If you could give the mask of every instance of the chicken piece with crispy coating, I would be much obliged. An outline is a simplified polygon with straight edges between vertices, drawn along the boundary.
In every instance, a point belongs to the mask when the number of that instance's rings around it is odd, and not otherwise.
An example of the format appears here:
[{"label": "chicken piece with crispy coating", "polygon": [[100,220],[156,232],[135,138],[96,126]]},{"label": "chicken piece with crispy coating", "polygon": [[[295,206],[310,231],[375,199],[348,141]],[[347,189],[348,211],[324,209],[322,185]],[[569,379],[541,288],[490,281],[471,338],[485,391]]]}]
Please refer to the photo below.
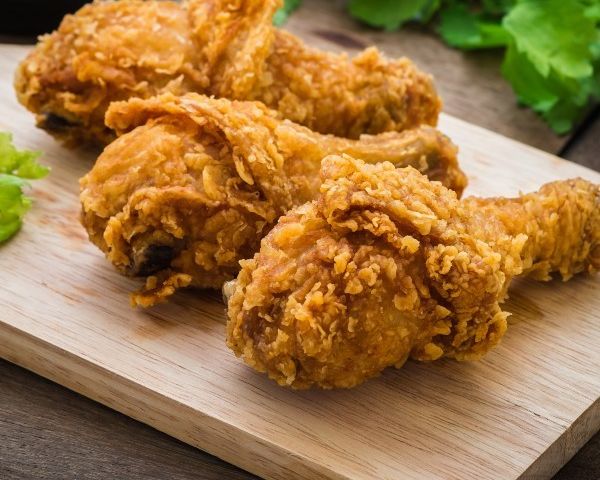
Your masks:
[{"label": "chicken piece with crispy coating", "polygon": [[389,163],[370,165],[346,156],[325,158],[321,172],[323,183],[319,199],[296,208],[283,217],[263,240],[259,251],[252,260],[245,260],[237,281],[228,283],[223,291],[229,296],[228,345],[252,367],[285,386],[302,389],[314,386],[325,388],[356,386],[389,366],[401,367],[407,359],[432,360],[445,356],[463,360],[478,359],[498,343],[506,331],[508,314],[499,307],[513,278],[520,274],[546,281],[552,272],[559,272],[565,281],[578,272],[596,272],[600,267],[600,187],[581,179],[552,182],[535,192],[516,198],[469,198],[459,201],[454,193],[411,168],[396,169]]},{"label": "chicken piece with crispy coating", "polygon": [[257,102],[238,102],[190,94],[180,97],[166,94],[160,97],[112,104],[107,115],[107,123],[122,135],[105,149],[90,172],[81,181],[82,220],[92,241],[102,249],[113,264],[126,275],[148,277],[144,291],[133,296],[135,304],[148,306],[168,296],[181,286],[220,288],[224,281],[232,279],[239,269],[238,260],[252,256],[258,248],[260,240],[286,210],[317,197],[320,188],[319,171],[321,158],[331,153],[347,153],[365,158],[369,162],[390,161],[399,166],[411,165],[460,193],[466,185],[466,178],[457,165],[456,147],[442,134],[432,127],[425,126],[399,133],[389,132],[373,136],[363,135],[357,141],[314,133],[307,128],[279,119],[276,113]]},{"label": "chicken piece with crispy coating", "polygon": [[421,72],[407,59],[388,60],[371,47],[350,61],[347,56],[323,52],[307,47],[301,40],[272,26],[272,16],[282,2],[278,0],[189,0],[185,2],[123,0],[98,2],[85,6],[76,14],[66,16],[57,31],[44,37],[17,70],[15,86],[19,101],[37,115],[38,126],[71,143],[82,140],[108,144],[115,135],[103,122],[109,103],[134,97],[145,98],[168,92],[180,95],[189,91],[233,99],[261,101],[279,112],[281,116],[320,132],[356,139],[360,134],[402,130],[424,124],[435,125],[441,106],[430,76]]}]

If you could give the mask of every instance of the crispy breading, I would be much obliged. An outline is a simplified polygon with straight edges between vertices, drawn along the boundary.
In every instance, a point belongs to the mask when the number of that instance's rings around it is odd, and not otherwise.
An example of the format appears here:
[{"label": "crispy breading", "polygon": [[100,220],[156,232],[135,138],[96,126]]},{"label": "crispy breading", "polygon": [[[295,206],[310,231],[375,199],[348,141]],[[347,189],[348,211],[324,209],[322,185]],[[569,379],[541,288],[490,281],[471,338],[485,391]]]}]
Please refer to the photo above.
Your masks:
[{"label": "crispy breading", "polygon": [[357,141],[319,134],[286,120],[280,120],[277,114],[257,102],[238,102],[190,94],[180,97],[166,94],[160,97],[112,104],[107,114],[107,123],[122,135],[105,149],[90,172],[81,181],[82,219],[92,241],[104,251],[112,263],[128,275],[149,277],[145,292],[134,296],[136,304],[149,305],[173,293],[178,286],[221,287],[224,281],[232,279],[239,269],[238,260],[252,256],[258,248],[260,240],[286,210],[317,197],[320,185],[318,174],[322,157],[334,153],[347,153],[361,157],[372,163],[387,160],[399,166],[411,165],[460,193],[466,185],[466,178],[458,167],[455,147],[448,138],[432,127],[425,126],[399,133],[389,132],[374,136],[363,135]]},{"label": "crispy breading", "polygon": [[401,367],[408,358],[426,361],[446,356],[462,360],[477,360],[499,342],[506,330],[508,313],[500,307],[512,279],[519,274],[546,281],[552,272],[559,272],[565,281],[578,272],[596,272],[600,267],[600,187],[581,179],[554,182],[544,185],[538,192],[511,199],[499,198],[458,200],[454,193],[411,168],[397,169],[390,163],[370,165],[346,156],[325,158],[321,173],[323,184],[319,198],[285,214],[262,242],[259,253],[245,262],[237,280],[227,285],[229,319],[227,329],[229,347],[248,364],[283,385],[301,389],[315,386],[324,388],[353,387],[390,366]]},{"label": "crispy breading", "polygon": [[122,0],[92,3],[75,14],[66,16],[57,31],[42,38],[37,46],[17,69],[15,87],[20,102],[37,115],[38,126],[71,143],[83,140],[108,144],[115,135],[104,123],[104,115],[111,102],[135,97],[146,98],[166,92],[177,94],[193,92],[240,100],[257,100],[280,112],[281,116],[319,132],[357,139],[362,134],[398,131],[424,124],[435,125],[441,106],[430,76],[421,72],[406,58],[388,60],[372,47],[353,59],[307,47],[301,40],[272,26],[272,17],[281,2],[277,0],[190,0],[186,2]]}]

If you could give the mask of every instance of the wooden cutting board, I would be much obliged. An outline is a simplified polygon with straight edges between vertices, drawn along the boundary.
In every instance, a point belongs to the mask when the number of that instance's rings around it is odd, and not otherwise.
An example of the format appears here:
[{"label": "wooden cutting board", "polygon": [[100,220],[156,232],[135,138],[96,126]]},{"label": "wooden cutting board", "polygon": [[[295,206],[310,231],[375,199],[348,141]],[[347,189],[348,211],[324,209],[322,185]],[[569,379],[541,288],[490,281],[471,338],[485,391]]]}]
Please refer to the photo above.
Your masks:
[{"label": "wooden cutting board", "polygon": [[[20,234],[0,248],[0,356],[252,472],[270,479],[315,478],[490,479],[547,478],[559,469],[600,426],[600,278],[579,277],[567,283],[521,281],[515,285],[505,308],[515,314],[502,344],[479,363],[460,363],[448,360],[427,364],[410,362],[400,370],[390,370],[354,390],[294,392],[280,388],[236,359],[224,344],[224,306],[219,292],[183,292],[169,304],[145,311],[130,309],[127,294],[140,283],[118,275],[88,239],[78,220],[78,180],[92,165],[96,152],[65,149],[33,125],[33,117],[15,102],[11,82],[15,64],[26,54],[26,47],[0,46],[0,130],[13,131],[17,145],[45,151],[43,161],[53,167],[50,176],[35,183],[30,193],[35,203]],[[599,174],[445,115],[440,126],[461,147],[461,162],[471,181],[467,194],[512,195],[537,188],[544,182],[578,175],[600,183]]]}]

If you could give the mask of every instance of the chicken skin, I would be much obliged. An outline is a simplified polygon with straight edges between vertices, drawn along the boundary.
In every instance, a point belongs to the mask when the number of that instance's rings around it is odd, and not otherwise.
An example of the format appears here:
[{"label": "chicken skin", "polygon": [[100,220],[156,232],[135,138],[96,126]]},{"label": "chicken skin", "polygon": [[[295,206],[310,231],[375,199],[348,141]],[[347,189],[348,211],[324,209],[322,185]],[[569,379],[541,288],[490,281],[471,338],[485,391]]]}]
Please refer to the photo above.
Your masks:
[{"label": "chicken skin", "polygon": [[228,346],[248,364],[284,386],[300,389],[314,387],[330,388],[355,386],[390,366],[400,367],[409,358],[428,362],[444,356],[462,360],[479,359],[500,341],[507,328],[507,313],[500,307],[513,277],[523,275],[546,281],[556,271],[566,280],[578,272],[596,272],[600,267],[600,187],[581,179],[554,182],[544,185],[539,191],[516,198],[467,198],[459,202],[455,193],[411,168],[396,169],[389,163],[369,165],[344,155],[325,158],[321,172],[323,184],[318,199],[303,205],[283,216],[261,243],[260,251],[252,259],[241,262],[243,267],[236,281],[228,283],[224,290],[228,298]]},{"label": "chicken skin", "polygon": [[166,94],[152,99],[135,99],[111,105],[107,114],[107,124],[122,135],[105,149],[90,172],[81,181],[82,222],[91,239],[120,271],[128,275],[148,277],[144,291],[133,295],[134,304],[148,306],[162,300],[182,286],[219,288],[239,272],[239,260],[251,257],[257,250],[261,239],[288,209],[317,197],[320,188],[319,172],[321,159],[327,155],[344,153],[359,156],[372,163],[388,160],[398,166],[411,165],[461,194],[467,179],[458,167],[455,147],[448,138],[432,127],[426,126],[402,132],[388,132],[374,136],[364,135],[356,141],[319,134],[286,120],[280,120],[277,114],[258,102],[239,102],[190,94],[180,97]]},{"label": "chicken skin", "polygon": [[272,26],[273,14],[281,4],[281,0],[188,0],[181,3],[170,1],[119,0],[91,3],[73,15],[66,16],[57,31],[41,38],[40,43],[17,69],[15,87],[19,101],[37,116],[37,125],[69,143],[91,141],[105,145],[114,139],[114,133],[103,122],[109,103],[134,97],[145,98],[168,92],[179,95],[192,92],[239,100],[261,101],[284,117],[319,132],[356,139],[363,133],[375,134],[387,131],[400,131],[423,124],[435,125],[441,106],[430,76],[421,72],[406,58],[387,60],[375,48],[369,48],[353,59],[307,47],[296,37]]}]

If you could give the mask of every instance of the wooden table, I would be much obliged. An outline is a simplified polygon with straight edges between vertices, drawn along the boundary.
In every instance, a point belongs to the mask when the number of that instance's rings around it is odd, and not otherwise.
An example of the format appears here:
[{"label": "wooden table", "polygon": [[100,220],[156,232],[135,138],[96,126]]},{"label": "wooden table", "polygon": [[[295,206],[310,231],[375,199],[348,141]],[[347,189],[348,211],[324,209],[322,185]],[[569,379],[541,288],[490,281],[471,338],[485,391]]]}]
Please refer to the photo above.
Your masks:
[{"label": "wooden table", "polygon": [[[252,475],[22,369],[0,360],[0,479],[42,478],[49,479],[77,478],[82,479],[124,478],[133,479],[181,479],[254,478]],[[412,27],[397,33],[386,33],[365,29],[340,12],[340,2],[323,2],[305,0],[304,5],[291,19],[287,27],[310,43],[331,50],[347,50],[352,52],[374,43],[391,56],[408,55],[424,69],[435,74],[448,113],[600,171],[600,112],[596,109],[570,137],[558,137],[529,110],[517,107],[512,91],[499,74],[500,52],[465,53],[449,49],[428,33]],[[554,478],[562,480],[574,478],[588,480],[600,478],[600,434],[597,434]]]}]

